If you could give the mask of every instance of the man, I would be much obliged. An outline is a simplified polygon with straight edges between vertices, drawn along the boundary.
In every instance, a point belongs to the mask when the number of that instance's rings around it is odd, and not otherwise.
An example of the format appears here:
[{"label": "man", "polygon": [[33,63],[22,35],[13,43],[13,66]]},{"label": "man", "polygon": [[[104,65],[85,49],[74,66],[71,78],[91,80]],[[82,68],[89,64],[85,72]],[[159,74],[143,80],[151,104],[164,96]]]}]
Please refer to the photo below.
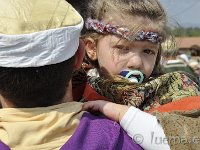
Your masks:
[{"label": "man", "polygon": [[0,149],[33,150],[38,150],[43,149],[47,150],[62,149],[118,149],[141,149],[120,127],[117,123],[104,118],[98,117],[82,111],[82,103],[74,102],[72,96],[71,77],[73,69],[80,67],[83,59],[84,53],[81,41],[79,47],[79,35],[83,25],[83,20],[73,7],[64,0],[0,0],[0,19],[1,17],[0,27],[0,101],[2,108],[0,111]]}]

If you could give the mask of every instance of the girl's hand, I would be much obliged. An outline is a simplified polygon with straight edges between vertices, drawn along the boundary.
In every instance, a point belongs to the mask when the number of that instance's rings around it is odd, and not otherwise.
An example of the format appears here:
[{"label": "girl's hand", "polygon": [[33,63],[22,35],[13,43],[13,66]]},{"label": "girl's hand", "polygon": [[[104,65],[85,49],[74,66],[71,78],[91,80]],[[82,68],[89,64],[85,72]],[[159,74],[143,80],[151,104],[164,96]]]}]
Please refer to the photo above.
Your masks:
[{"label": "girl's hand", "polygon": [[101,100],[97,100],[95,101],[85,102],[83,106],[83,110],[86,110],[92,112],[100,112],[110,119],[117,122],[120,122],[122,118],[129,108],[129,106],[128,106],[117,104],[110,102]]}]

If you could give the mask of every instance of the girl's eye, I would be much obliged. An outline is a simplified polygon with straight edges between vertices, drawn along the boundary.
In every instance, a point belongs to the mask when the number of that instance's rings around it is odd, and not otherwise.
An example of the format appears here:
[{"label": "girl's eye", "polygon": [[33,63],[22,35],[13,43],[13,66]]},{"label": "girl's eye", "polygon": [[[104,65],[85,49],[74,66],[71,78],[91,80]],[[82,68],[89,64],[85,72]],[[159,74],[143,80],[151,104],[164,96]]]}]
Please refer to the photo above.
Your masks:
[{"label": "girl's eye", "polygon": [[144,53],[152,55],[155,55],[157,53],[153,50],[147,49],[142,50],[144,51]]},{"label": "girl's eye", "polygon": [[112,48],[120,49],[124,49],[124,46],[122,45],[116,45]]}]

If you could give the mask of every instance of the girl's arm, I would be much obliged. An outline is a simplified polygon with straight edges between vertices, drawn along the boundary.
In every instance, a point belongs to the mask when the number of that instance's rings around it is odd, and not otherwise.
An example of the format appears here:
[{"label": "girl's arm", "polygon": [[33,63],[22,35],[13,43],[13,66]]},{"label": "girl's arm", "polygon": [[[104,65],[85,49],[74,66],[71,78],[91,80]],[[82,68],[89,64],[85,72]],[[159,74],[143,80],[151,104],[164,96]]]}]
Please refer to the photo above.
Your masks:
[{"label": "girl's arm", "polygon": [[134,139],[134,141],[140,145],[146,150],[161,150],[159,149],[166,150],[170,150],[166,137],[162,128],[155,116],[151,115],[140,110],[134,107],[124,106],[126,105],[121,105],[105,101],[100,100],[96,101],[87,102],[83,105],[83,109],[86,110],[94,111],[98,111],[102,113],[107,117],[112,120],[119,122],[123,129],[127,132],[130,137]]}]

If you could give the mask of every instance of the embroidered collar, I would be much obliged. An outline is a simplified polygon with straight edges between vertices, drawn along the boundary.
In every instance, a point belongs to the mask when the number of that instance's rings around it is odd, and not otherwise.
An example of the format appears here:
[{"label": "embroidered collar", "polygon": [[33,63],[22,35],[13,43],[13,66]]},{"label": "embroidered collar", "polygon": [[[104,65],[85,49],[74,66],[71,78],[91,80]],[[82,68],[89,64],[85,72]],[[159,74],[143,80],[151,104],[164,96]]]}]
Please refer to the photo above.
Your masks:
[{"label": "embroidered collar", "polygon": [[89,18],[88,18],[85,23],[86,28],[89,30],[93,30],[99,33],[105,34],[107,33],[111,33],[119,36],[131,41],[149,41],[153,43],[158,43],[162,41],[162,36],[159,36],[158,33],[149,31],[148,32],[142,31],[136,33],[132,33],[129,29],[122,27],[118,26],[114,26],[110,24],[106,24],[97,20]]}]

